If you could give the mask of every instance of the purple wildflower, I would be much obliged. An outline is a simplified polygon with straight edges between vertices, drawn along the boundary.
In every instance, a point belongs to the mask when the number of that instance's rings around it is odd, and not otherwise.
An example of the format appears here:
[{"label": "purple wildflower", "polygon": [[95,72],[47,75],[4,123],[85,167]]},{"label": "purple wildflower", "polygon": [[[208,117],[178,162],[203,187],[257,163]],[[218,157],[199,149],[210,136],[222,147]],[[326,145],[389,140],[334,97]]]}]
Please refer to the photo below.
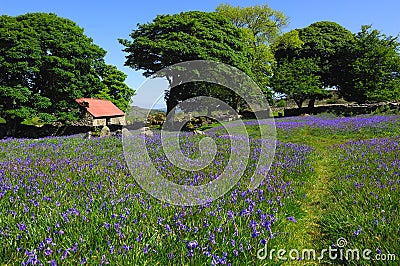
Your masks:
[{"label": "purple wildflower", "polygon": [[186,243],[186,247],[189,249],[195,249],[198,245],[197,241],[191,241]]}]

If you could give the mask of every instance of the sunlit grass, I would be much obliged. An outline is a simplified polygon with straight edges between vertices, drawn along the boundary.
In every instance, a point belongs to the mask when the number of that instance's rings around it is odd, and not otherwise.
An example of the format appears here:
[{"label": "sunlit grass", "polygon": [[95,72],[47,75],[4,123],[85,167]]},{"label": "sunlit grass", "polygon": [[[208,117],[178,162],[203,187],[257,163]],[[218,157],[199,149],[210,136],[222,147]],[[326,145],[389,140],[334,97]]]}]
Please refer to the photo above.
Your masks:
[{"label": "sunlit grass", "polygon": [[[246,183],[257,157],[252,158],[241,182],[221,198],[209,204],[195,207],[176,207],[158,201],[140,189],[126,167],[120,138],[84,139],[80,136],[26,140],[9,139],[0,141],[0,237],[3,244],[0,248],[1,264],[35,263],[73,265],[79,264],[146,265],[209,265],[213,264],[254,265],[293,264],[295,261],[282,261],[278,259],[259,261],[256,253],[268,240],[268,247],[276,249],[311,248],[318,250],[329,247],[340,237],[345,237],[353,248],[368,248],[376,252],[396,253],[399,248],[399,217],[397,207],[399,200],[399,142],[400,128],[398,116],[345,119],[326,117],[304,117],[276,120],[278,143],[275,159],[261,186],[253,191],[247,190]],[[178,169],[162,158],[162,150],[157,142],[150,142],[148,149],[153,159],[159,158],[158,169],[176,182],[190,183],[191,174]],[[229,140],[217,139],[219,147],[215,166],[202,171],[206,182],[222,171],[229,154]],[[198,151],[194,148],[202,137],[186,134],[180,143],[188,155],[196,157]],[[244,121],[254,150],[261,130],[250,121]],[[211,126],[215,138],[227,133]],[[331,264],[342,264],[346,261],[324,260]],[[297,261],[301,264],[308,261]]]},{"label": "sunlit grass", "polygon": [[[1,198],[0,239],[7,244],[0,247],[1,257],[4,263],[43,262],[100,264],[108,261],[115,265],[129,264],[137,265],[154,264],[205,264],[230,262],[236,265],[255,264],[257,260],[256,251],[263,246],[260,242],[272,239],[274,244],[284,246],[292,222],[286,219],[292,216],[300,219],[303,214],[298,201],[302,183],[312,172],[306,158],[311,151],[306,145],[278,144],[275,162],[262,185],[256,191],[249,191],[239,184],[225,196],[207,205],[195,207],[181,207],[169,206],[153,198],[139,188],[127,170],[122,154],[121,139],[115,138],[85,140],[78,137],[50,138],[37,141],[29,140],[8,140],[0,142],[1,168]],[[197,243],[193,249],[187,247],[190,242]],[[167,172],[173,168],[165,168]]]}]

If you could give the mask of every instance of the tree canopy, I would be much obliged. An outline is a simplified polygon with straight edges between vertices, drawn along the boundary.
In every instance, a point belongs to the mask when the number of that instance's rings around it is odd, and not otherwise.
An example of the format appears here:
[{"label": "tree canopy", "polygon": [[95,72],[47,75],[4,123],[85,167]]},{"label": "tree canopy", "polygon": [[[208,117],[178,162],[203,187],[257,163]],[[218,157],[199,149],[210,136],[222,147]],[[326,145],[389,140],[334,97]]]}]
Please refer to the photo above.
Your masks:
[{"label": "tree canopy", "polygon": [[[92,39],[86,36],[83,29],[78,26],[71,20],[59,17],[55,14],[39,13],[30,13],[14,17],[4,15],[0,17],[0,116],[8,120],[20,121],[28,118],[39,117],[43,122],[76,120],[80,116],[74,99],[82,97],[93,97],[101,95],[112,100],[121,108],[125,109],[130,98],[135,92],[124,84],[125,77],[123,73],[105,63],[104,58],[106,51],[94,44]],[[109,73],[110,69],[114,71],[114,76]],[[117,76],[117,83],[112,80]]]},{"label": "tree canopy", "polygon": [[244,7],[234,6],[227,4],[221,4],[216,9],[217,12],[226,17],[237,27],[244,31],[243,37],[245,42],[254,54],[252,62],[252,71],[256,82],[270,100],[272,99],[272,92],[270,89],[270,85],[269,80],[272,75],[272,71],[271,66],[274,61],[274,57],[271,51],[270,46],[280,34],[283,27],[287,26],[288,19],[282,12],[274,10],[267,5],[268,4]]},{"label": "tree canopy", "polygon": [[267,4],[244,7],[234,6],[227,4],[220,4],[216,9],[216,11],[229,19],[236,27],[249,30],[254,37],[254,42],[251,44],[270,44],[280,35],[282,27],[286,26],[288,22],[288,19],[282,12],[271,9]]},{"label": "tree canopy", "polygon": [[[128,53],[125,64],[136,70],[144,70],[144,76],[148,77],[169,66],[182,62],[194,60],[207,60],[225,63],[238,68],[247,74],[252,76],[250,61],[253,56],[243,41],[243,32],[232,24],[223,16],[214,12],[209,13],[196,11],[191,11],[173,15],[159,15],[150,23],[141,24],[129,35],[133,40],[120,39],[120,43],[125,46],[124,52]],[[219,95],[218,91],[222,89],[220,86],[193,86],[197,83],[184,84],[174,88],[167,92],[166,97],[168,113],[179,102],[195,95],[214,96]],[[179,77],[165,75],[171,85],[178,83],[172,79]]]},{"label": "tree canopy", "polygon": [[299,30],[300,41],[305,42],[299,52],[299,56],[302,58],[317,58],[320,62],[320,74],[323,87],[326,88],[340,86],[340,77],[342,74],[343,68],[346,63],[347,49],[353,46],[355,42],[354,35],[347,29],[335,22],[323,21],[314,23],[307,27]]},{"label": "tree canopy", "polygon": [[[288,96],[307,95],[309,102],[309,106],[313,107],[315,100],[323,98],[327,93],[322,89],[334,87],[339,88],[342,83],[343,70],[347,63],[347,48],[354,46],[354,37],[352,33],[335,22],[323,21],[314,23],[305,28],[291,31],[278,38],[272,47],[277,62],[275,66],[275,72],[282,73],[287,73],[291,70],[296,70],[292,67],[300,63],[304,67],[306,61],[308,66],[313,61],[312,65],[317,64],[317,68],[313,67],[308,71],[301,71],[300,73],[306,75],[310,74],[309,78],[311,83],[318,75],[321,88],[313,86],[307,89],[306,93],[300,92]],[[295,84],[297,79],[292,79],[293,74],[289,74],[287,82],[291,81],[292,87],[297,88],[304,88],[302,85],[305,77],[299,80],[299,84]],[[276,82],[277,78],[275,78],[274,89],[278,91],[284,91],[291,92],[292,88],[283,89],[281,85]],[[287,66],[286,64],[292,64]]]},{"label": "tree canopy", "polygon": [[349,49],[347,58],[348,63],[343,72],[343,81],[340,90],[342,96],[349,101],[355,101],[360,103],[381,101],[400,100],[400,57],[399,52],[400,44],[397,37],[383,35],[380,31],[372,29],[371,26],[362,26],[361,31],[355,35],[356,39],[356,44]]},{"label": "tree canopy", "polygon": [[305,100],[310,100],[311,103],[314,104],[313,100],[324,97],[327,93],[327,91],[323,89],[319,74],[320,69],[316,60],[311,58],[300,58],[289,61],[286,58],[276,70],[272,79],[272,83],[276,92],[283,93],[287,95],[296,102],[298,107],[302,107],[302,105]]},{"label": "tree canopy", "polygon": [[[278,38],[272,47],[277,62],[274,69],[274,79],[273,86],[275,91],[284,93],[293,98],[299,103],[303,101],[305,94],[310,101],[309,107],[313,106],[314,100],[329,94],[313,85],[304,92],[304,78],[308,77],[311,84],[318,75],[322,88],[336,88],[341,96],[346,100],[360,103],[396,100],[400,99],[400,61],[399,50],[400,44],[397,37],[387,36],[368,26],[362,26],[360,33],[354,34],[336,23],[324,21],[311,24],[305,28],[291,31]],[[318,64],[318,71],[300,71],[296,73],[290,73],[291,70],[298,71],[299,59],[310,59]],[[307,75],[299,79],[293,79],[293,75]],[[314,67],[308,70],[315,70]]]},{"label": "tree canopy", "polygon": [[131,102],[131,98],[135,92],[125,83],[127,76],[124,72],[118,70],[116,66],[106,64],[99,70],[99,74],[102,84],[100,91],[95,94],[95,97],[100,99],[109,100],[115,104],[119,108],[124,111],[127,109]]}]

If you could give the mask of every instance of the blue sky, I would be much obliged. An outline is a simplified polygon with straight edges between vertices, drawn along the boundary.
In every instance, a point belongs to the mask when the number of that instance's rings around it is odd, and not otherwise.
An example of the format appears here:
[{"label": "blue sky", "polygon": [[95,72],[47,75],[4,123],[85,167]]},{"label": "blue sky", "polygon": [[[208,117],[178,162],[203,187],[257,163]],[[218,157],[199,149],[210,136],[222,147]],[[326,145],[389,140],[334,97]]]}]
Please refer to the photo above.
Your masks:
[{"label": "blue sky", "polygon": [[[375,28],[388,35],[398,35],[400,31],[400,0],[382,0],[378,1],[364,0],[337,0],[333,1],[315,0],[292,0],[288,1],[282,0],[261,1],[255,0],[224,0],[216,1],[212,0],[200,1],[189,0],[185,1],[177,0],[157,1],[133,0],[129,1],[113,0],[106,1],[102,0],[93,1],[77,0],[62,1],[52,0],[1,0],[0,5],[1,14],[14,16],[31,12],[51,12],[74,21],[85,30],[86,35],[92,38],[96,44],[107,50],[106,62],[115,65],[128,75],[127,84],[137,90],[145,80],[141,73],[124,66],[126,54],[121,51],[123,47],[118,43],[118,38],[128,38],[132,30],[136,28],[137,23],[149,22],[159,14],[173,14],[190,10],[213,11],[218,4],[225,3],[237,6],[248,6],[266,3],[275,10],[279,10],[289,17],[290,23],[283,32],[296,28],[303,28],[317,21],[327,20],[336,22],[353,32],[359,31],[361,25],[371,24]],[[156,99],[164,89],[165,83],[153,84],[160,87],[153,89],[148,86],[140,88],[134,104],[146,107]],[[163,106],[162,100],[157,107]]]}]

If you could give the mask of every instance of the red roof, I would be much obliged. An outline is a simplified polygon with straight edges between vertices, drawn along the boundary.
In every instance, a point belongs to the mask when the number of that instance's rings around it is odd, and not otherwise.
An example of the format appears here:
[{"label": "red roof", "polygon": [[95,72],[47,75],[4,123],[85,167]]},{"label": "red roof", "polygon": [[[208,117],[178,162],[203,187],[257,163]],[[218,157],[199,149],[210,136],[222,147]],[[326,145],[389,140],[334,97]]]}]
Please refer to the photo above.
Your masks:
[{"label": "red roof", "polygon": [[116,106],[110,101],[109,100],[105,100],[89,98],[79,98],[81,99],[76,99],[76,102],[85,107],[88,112],[95,117],[105,117],[120,116],[124,116],[125,114]]}]

